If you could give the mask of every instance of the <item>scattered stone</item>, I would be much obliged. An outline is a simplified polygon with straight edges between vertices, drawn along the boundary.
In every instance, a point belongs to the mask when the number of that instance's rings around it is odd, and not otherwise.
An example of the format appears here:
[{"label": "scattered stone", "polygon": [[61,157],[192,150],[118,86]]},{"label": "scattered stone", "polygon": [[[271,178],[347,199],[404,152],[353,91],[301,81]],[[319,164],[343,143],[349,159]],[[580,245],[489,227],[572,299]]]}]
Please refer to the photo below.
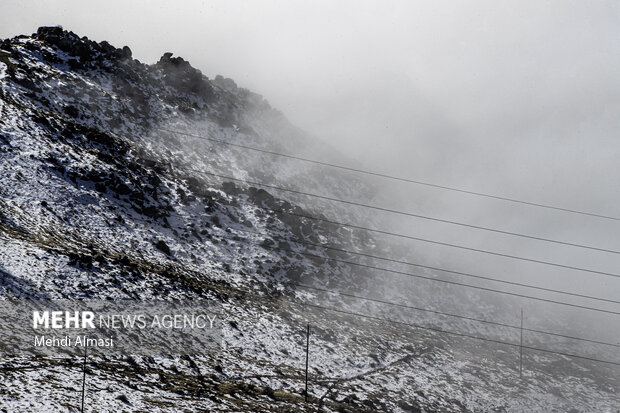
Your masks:
[{"label": "scattered stone", "polygon": [[158,249],[167,255],[171,255],[171,251],[169,247],[163,240],[159,240],[154,244],[157,249]]}]

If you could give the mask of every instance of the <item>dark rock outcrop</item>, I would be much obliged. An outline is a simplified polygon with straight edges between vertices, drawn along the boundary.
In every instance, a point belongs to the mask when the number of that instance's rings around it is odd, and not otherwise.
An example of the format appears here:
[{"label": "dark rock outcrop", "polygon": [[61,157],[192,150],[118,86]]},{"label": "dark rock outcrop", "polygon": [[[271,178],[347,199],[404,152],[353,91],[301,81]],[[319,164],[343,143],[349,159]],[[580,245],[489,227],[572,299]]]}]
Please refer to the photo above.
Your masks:
[{"label": "dark rock outcrop", "polygon": [[167,83],[176,88],[183,93],[193,94],[209,100],[213,97],[213,89],[206,76],[203,75],[201,71],[192,67],[189,62],[180,57],[172,57],[172,53],[168,52],[163,55],[155,66],[163,71]]}]

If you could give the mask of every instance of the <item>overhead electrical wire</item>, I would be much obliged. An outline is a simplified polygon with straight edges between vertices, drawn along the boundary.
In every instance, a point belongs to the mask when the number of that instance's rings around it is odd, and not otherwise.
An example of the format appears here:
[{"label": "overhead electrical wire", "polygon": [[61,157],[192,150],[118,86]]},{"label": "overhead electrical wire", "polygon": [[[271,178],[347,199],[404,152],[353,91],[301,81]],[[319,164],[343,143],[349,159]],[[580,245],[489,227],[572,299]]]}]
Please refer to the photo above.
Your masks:
[{"label": "overhead electrical wire", "polygon": [[375,172],[312,159],[258,148],[246,145],[234,143],[204,135],[196,134],[163,128],[156,128],[159,130],[206,140],[234,147],[250,150],[267,154],[301,161],[362,174],[384,178],[397,181],[435,188],[482,197],[548,209],[605,219],[609,220],[620,221],[620,217],[613,216],[574,209],[527,201],[514,198],[475,191],[417,180],[400,177],[393,175]]},{"label": "overhead electrical wire", "polygon": [[416,278],[429,280],[435,282],[448,284],[501,294],[540,301],[577,308],[584,309],[616,315],[620,315],[620,312],[582,305],[575,304],[518,293],[501,290],[480,286],[472,285],[456,281],[447,280],[408,272],[401,271],[365,264],[335,258],[327,257],[321,255],[279,247],[274,247],[274,249],[321,259],[328,261],[337,262],[369,269],[383,271],[390,273]]},{"label": "overhead electrical wire", "polygon": [[304,196],[346,204],[393,214],[433,221],[453,225],[496,233],[523,238],[546,242],[573,247],[620,255],[620,251],[598,247],[535,236],[507,231],[493,228],[464,223],[456,221],[438,218],[377,206],[354,201],[340,199],[338,198],[291,189],[265,183],[243,180],[237,178],[209,173],[214,176],[234,180],[241,181],[247,184],[260,186]]},{"label": "overhead electrical wire", "polygon": [[[272,247],[259,243],[262,247],[274,250],[278,250],[301,255],[362,267],[370,269],[384,271],[390,273],[428,280],[434,282],[444,283],[491,292],[555,304],[611,314],[620,315],[620,312],[581,305],[539,297],[479,286],[427,276],[384,268],[315,254],[309,252],[299,251],[282,247]],[[390,262],[395,262],[423,268],[427,268],[455,274],[523,287],[595,300],[613,303],[620,303],[619,301],[553,289],[491,278],[472,274],[433,267],[366,254],[343,249],[333,248],[325,245],[310,243],[298,240],[294,240],[295,243],[312,245],[324,248],[340,251],[354,255],[358,255],[381,259]],[[234,230],[251,234],[266,236],[273,238],[273,234],[241,228],[234,228]],[[288,239],[285,241],[289,242],[292,240]]]},{"label": "overhead electrical wire", "polygon": [[515,329],[541,334],[549,335],[569,339],[603,345],[616,347],[620,348],[620,344],[617,344],[585,338],[572,336],[535,329],[527,328],[514,325],[466,316],[426,308],[418,307],[402,303],[397,303],[383,299],[373,298],[335,290],[312,286],[305,284],[291,282],[287,282],[288,285],[292,285],[298,287],[327,293],[331,293],[346,297],[383,304],[419,311],[432,313],[482,323]]},{"label": "overhead electrical wire", "polygon": [[[449,270],[444,268],[436,267],[385,257],[349,250],[342,248],[337,248],[329,245],[314,243],[298,239],[292,241],[299,244],[312,246],[325,249],[337,251],[353,255],[361,256],[385,261],[422,268],[430,269],[453,274],[495,282],[538,290],[589,299],[599,301],[620,304],[620,301],[583,294],[554,289],[528,284],[505,280],[479,275],[459,271]],[[267,236],[273,238],[280,238],[268,233],[241,228],[235,228],[235,231],[239,231],[252,234]],[[289,243],[291,239],[281,238]]]},{"label": "overhead electrical wire", "polygon": [[[482,250],[430,240],[353,225],[329,220],[322,218],[289,212],[282,210],[273,210],[273,211],[297,216],[314,220],[327,222],[337,225],[354,228],[390,235],[416,240],[444,245],[496,255],[544,264],[610,276],[620,277],[620,275],[575,267],[554,263]],[[409,273],[342,260],[330,259],[351,265],[355,265],[383,271],[415,277],[428,279],[434,281],[448,283],[461,286],[516,296],[536,300],[613,314],[620,314],[620,312],[585,306],[521,294],[514,293],[445,280]],[[316,196],[311,194],[256,182],[253,182],[241,179],[192,168],[184,168],[191,171],[216,177],[241,182],[250,185],[265,186],[285,191],[289,191],[299,193],[310,196]],[[617,303],[617,301],[596,297],[533,286],[507,281],[505,283],[563,294],[572,295],[584,298]],[[438,270],[477,278],[486,279],[491,281],[504,282],[493,278],[442,269]],[[313,256],[319,258],[326,259],[326,258],[315,254],[303,253],[298,251],[290,250],[290,252]],[[402,263],[419,267],[434,268],[400,261]],[[380,257],[377,258],[395,262],[399,261]],[[349,251],[345,251],[352,254],[365,255]]]},{"label": "overhead electrical wire", "polygon": [[[507,342],[443,329],[358,313],[305,302],[297,302],[280,300],[295,305],[307,306],[364,318],[410,326],[416,328],[510,346],[569,357],[615,365],[620,365],[620,362],[605,360],[568,353]],[[620,345],[590,339],[571,336],[539,330],[520,327],[498,322],[422,308],[400,303],[395,303],[380,299],[361,296],[349,293],[289,282],[289,284],[304,288],[330,293],[338,294],[342,296],[427,312],[516,329],[570,339],[617,347]],[[343,263],[422,278],[426,278],[437,281],[511,295],[551,302],[559,304],[616,314],[620,313],[611,311],[550,300],[460,283],[382,268],[303,252],[278,248],[290,252]],[[255,185],[330,200],[358,205],[350,201],[346,201],[260,183],[249,181],[190,168],[192,171],[230,180],[242,182],[249,185]],[[620,253],[615,251],[545,239],[468,225],[445,220],[433,219],[442,222],[451,223],[461,225],[540,240],[607,252]],[[395,234],[327,220],[315,217],[295,214],[285,211],[273,211],[275,212],[288,213],[305,218],[328,222],[339,225],[408,238],[418,239],[401,234]],[[521,257],[516,257],[486,251],[492,254],[506,256],[510,258],[520,259],[605,275],[620,277],[620,275],[601,272],[534,260]],[[340,250],[347,253],[355,254],[422,267],[424,266],[382,257],[377,257],[345,250]],[[409,215],[407,213],[360,204],[358,206],[373,208]],[[613,302],[615,301],[595,297],[585,296],[585,298],[597,299]],[[468,274],[440,269],[438,270],[464,275]],[[522,285],[527,287],[548,290],[541,287]],[[442,245],[455,246],[450,244],[435,242]],[[572,293],[558,291],[553,291],[566,294]],[[469,249],[468,247],[456,246],[455,247]],[[321,247],[330,248],[323,245],[316,245]],[[427,217],[421,217],[425,219],[432,219]],[[491,279],[493,281],[503,281]],[[597,215],[584,213],[588,215]]]},{"label": "overhead electrical wire", "polygon": [[[426,276],[410,273],[343,260],[333,258],[296,250],[279,247],[272,247],[260,244],[262,246],[274,250],[279,250],[302,255],[310,256],[316,258],[369,268],[396,274],[425,279],[434,282],[446,283],[475,289],[479,289],[492,292],[561,305],[612,314],[620,314],[619,312],[554,300],[506,291],[493,289]],[[550,292],[594,300],[619,304],[619,301],[593,296],[520,283],[457,271],[451,270],[398,260],[334,247],[327,245],[298,240],[292,241],[299,244],[304,244],[342,252],[354,255],[363,256],[386,261],[404,264],[417,267],[431,269],[449,273],[501,283]],[[273,234],[241,228],[233,228],[237,231],[274,238]],[[287,243],[292,240],[286,239]],[[284,212],[275,210],[275,212]]]},{"label": "overhead electrical wire", "polygon": [[599,359],[597,358],[579,355],[547,349],[513,343],[505,341],[472,335],[468,333],[464,333],[441,329],[440,328],[421,325],[416,323],[411,323],[387,318],[379,317],[351,311],[344,310],[306,302],[294,301],[279,299],[279,301],[288,303],[294,305],[305,307],[311,307],[343,314],[378,321],[404,325],[420,329],[478,340],[488,342],[531,350],[585,360],[620,366],[620,362]]},{"label": "overhead electrical wire", "polygon": [[[455,244],[402,234],[365,227],[326,219],[287,211],[278,211],[283,213],[313,220],[321,221],[341,226],[363,230],[376,233],[429,243],[491,255],[518,260],[584,272],[611,277],[620,278],[620,274],[568,265],[561,264],[548,261],[518,256]],[[301,191],[289,189],[267,184],[247,180],[219,174],[207,171],[190,168],[184,168],[194,172],[219,178],[243,183],[248,185],[252,185],[274,189],[286,192],[294,193],[311,197],[323,198],[323,197]]]}]

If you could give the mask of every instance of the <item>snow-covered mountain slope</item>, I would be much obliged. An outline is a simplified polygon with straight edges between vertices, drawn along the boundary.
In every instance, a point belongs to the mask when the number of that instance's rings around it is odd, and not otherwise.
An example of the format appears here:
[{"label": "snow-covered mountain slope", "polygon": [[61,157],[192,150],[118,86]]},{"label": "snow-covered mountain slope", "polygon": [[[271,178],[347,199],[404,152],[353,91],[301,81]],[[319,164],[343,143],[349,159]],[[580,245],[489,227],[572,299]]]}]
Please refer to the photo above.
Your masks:
[{"label": "snow-covered mountain slope", "polygon": [[[40,28],[36,34],[4,40],[0,47],[0,292],[3,298],[164,298],[209,298],[219,301],[227,312],[222,349],[216,353],[189,357],[152,357],[92,358],[88,364],[88,411],[398,411],[405,412],[540,411],[613,411],[619,405],[617,368],[545,353],[528,353],[523,380],[518,375],[518,348],[503,346],[294,303],[298,301],[455,330],[454,320],[303,288],[298,283],[348,292],[368,291],[378,276],[374,270],[346,263],[350,261],[378,265],[370,258],[342,252],[349,249],[394,257],[408,250],[384,243],[372,234],[329,222],[350,222],[380,228],[381,218],[355,206],[326,202],[275,187],[369,202],[379,193],[378,188],[357,176],[216,142],[221,141],[273,151],[329,159],[332,151],[313,142],[259,96],[219,76],[211,81],[187,62],[166,52],[157,64],[146,65],[132,59],[129,47],[118,49],[105,42],[97,43],[55,27]],[[0,361],[0,407],[4,411],[78,411],[82,374],[80,359],[30,358],[13,355]],[[418,284],[414,293],[422,302],[430,296],[435,303],[454,303],[456,290],[444,285]],[[515,341],[518,333],[460,320],[460,332]],[[303,403],[305,324],[311,323],[310,403]],[[480,313],[493,310],[474,293],[465,296]],[[376,285],[377,297],[387,286]]]}]

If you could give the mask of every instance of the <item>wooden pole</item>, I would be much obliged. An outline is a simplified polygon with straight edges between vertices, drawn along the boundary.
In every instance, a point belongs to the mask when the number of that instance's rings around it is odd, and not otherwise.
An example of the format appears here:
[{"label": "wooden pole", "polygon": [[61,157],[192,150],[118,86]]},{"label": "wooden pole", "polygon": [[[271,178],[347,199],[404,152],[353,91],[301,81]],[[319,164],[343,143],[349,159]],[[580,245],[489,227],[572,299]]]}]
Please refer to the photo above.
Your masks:
[{"label": "wooden pole", "polygon": [[307,337],[306,354],[305,375],[305,401],[307,404],[308,400],[308,378],[309,356],[309,345],[310,329],[310,325],[308,322],[307,327]]},{"label": "wooden pole", "polygon": [[82,388],[81,409],[81,413],[84,413],[85,390],[86,370],[87,350],[87,346],[85,346],[84,356],[83,365],[83,375]]},{"label": "wooden pole", "polygon": [[520,378],[522,378],[522,370],[523,350],[523,308],[521,308],[521,316],[520,335]]}]

